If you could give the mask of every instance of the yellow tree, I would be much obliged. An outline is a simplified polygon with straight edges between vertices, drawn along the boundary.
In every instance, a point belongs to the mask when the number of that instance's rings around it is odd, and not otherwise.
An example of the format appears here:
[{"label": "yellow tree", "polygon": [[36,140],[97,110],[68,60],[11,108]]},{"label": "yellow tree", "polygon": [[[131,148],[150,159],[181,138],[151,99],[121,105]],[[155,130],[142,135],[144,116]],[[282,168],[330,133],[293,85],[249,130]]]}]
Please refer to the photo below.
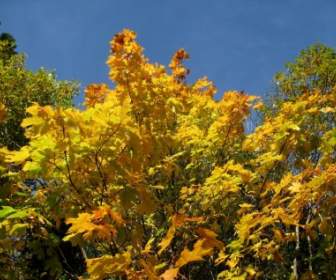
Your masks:
[{"label": "yellow tree", "polygon": [[125,30],[113,38],[108,63],[110,70],[109,75],[115,86],[112,90],[106,84],[93,84],[86,89],[85,110],[57,108],[35,104],[28,109],[29,116],[22,123],[30,143],[16,152],[3,151],[4,160],[17,168],[11,171],[10,176],[14,177],[13,192],[21,180],[43,178],[44,185],[37,187],[29,201],[29,214],[20,218],[4,212],[12,209],[3,207],[3,232],[9,245],[15,225],[24,223],[26,228],[37,227],[41,235],[49,233],[51,225],[59,228],[65,220],[69,227],[65,240],[80,248],[87,267],[81,279],[258,279],[315,278],[321,275],[326,279],[334,278],[335,248],[335,152],[335,125],[330,121],[334,119],[336,101],[335,88],[325,92],[311,90],[294,99],[283,102],[276,113],[269,117],[249,136],[244,131],[244,124],[252,107],[261,108],[258,98],[234,91],[224,93],[220,100],[213,99],[216,89],[205,77],[189,85],[185,79],[189,71],[182,63],[189,55],[182,49],[174,54],[168,69],[161,65],[153,64],[145,57],[133,31]]},{"label": "yellow tree", "polygon": [[[200,262],[205,257],[209,257],[224,246],[222,242],[216,239],[218,220],[228,218],[228,214],[216,216],[215,207],[210,207],[199,197],[200,210],[194,210],[180,198],[187,195],[189,188],[197,190],[200,196],[204,189],[206,196],[214,195],[214,205],[224,199],[227,205],[230,198],[238,201],[236,193],[241,180],[248,180],[249,172],[234,162],[244,160],[240,149],[244,135],[244,122],[248,115],[250,105],[254,98],[238,92],[227,92],[219,102],[212,98],[217,89],[205,77],[190,85],[185,80],[188,71],[181,62],[189,56],[184,50],[180,50],[174,55],[170,64],[171,73],[161,65],[151,64],[143,54],[143,49],[135,40],[135,33],[127,29],[115,36],[111,43],[111,54],[107,62],[111,68],[110,77],[116,86],[113,90],[102,84],[91,85],[86,89],[85,110],[54,108],[35,104],[27,110],[31,117],[24,120],[22,125],[30,142],[18,152],[8,152],[7,161],[22,166],[21,178],[43,178],[47,185],[37,190],[34,196],[36,210],[58,226],[64,218],[70,226],[66,239],[82,247],[90,279],[101,279],[118,275],[124,275],[131,279],[147,278],[158,279],[161,273],[166,280],[175,277],[181,268],[192,262]],[[228,189],[222,194],[221,183],[226,179],[231,181]],[[216,186],[216,190],[213,195],[209,189]],[[204,273],[213,273],[211,267]],[[208,212],[214,215],[207,217]]]}]

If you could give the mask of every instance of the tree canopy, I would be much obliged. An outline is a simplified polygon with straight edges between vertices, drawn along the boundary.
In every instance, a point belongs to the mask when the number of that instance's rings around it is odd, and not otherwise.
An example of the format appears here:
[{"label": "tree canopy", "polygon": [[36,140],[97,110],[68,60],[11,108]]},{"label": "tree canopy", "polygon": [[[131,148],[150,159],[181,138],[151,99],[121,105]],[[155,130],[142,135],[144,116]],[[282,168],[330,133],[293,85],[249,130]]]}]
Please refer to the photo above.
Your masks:
[{"label": "tree canopy", "polygon": [[[18,150],[4,148],[0,149],[1,173],[7,191],[1,200],[0,217],[0,262],[6,268],[2,274],[4,279],[136,279],[164,280],[183,279],[336,279],[335,194],[336,168],[335,160],[336,128],[335,118],[336,89],[332,78],[326,78],[332,72],[334,60],[331,49],[321,46],[315,46],[302,53],[289,68],[289,72],[277,76],[280,88],[288,97],[279,102],[273,114],[266,114],[262,123],[250,135],[245,132],[244,125],[252,110],[264,110],[261,98],[236,91],[225,92],[220,100],[215,99],[216,88],[205,76],[192,83],[187,83],[188,70],[182,62],[190,57],[182,48],[173,55],[168,69],[162,65],[150,63],[136,39],[135,31],[125,30],[114,36],[107,63],[110,68],[109,76],[115,86],[111,89],[105,84],[92,84],[85,89],[85,108],[63,107],[62,103],[42,104],[35,103],[27,109],[27,116],[20,122],[28,142]],[[46,259],[38,275],[30,276],[20,257],[27,250],[40,260]],[[76,254],[64,253],[61,245],[70,241]],[[312,52],[322,59],[308,62],[303,58]],[[4,106],[0,108],[0,120],[6,119]],[[66,235],[61,238],[57,232],[66,227]],[[314,72],[320,64],[323,70],[321,75]],[[297,75],[296,70],[300,73],[307,71],[307,78]],[[27,180],[35,182],[33,189],[26,184]],[[49,245],[45,251],[41,245],[43,241]],[[73,259],[82,264],[74,268]]]}]

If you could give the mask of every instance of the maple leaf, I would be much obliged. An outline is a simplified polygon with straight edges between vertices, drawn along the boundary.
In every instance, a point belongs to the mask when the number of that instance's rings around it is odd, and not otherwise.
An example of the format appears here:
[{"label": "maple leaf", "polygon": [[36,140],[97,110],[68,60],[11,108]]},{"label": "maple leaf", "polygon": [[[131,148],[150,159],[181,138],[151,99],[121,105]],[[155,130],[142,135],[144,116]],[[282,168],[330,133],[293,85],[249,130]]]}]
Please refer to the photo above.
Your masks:
[{"label": "maple leaf", "polygon": [[106,240],[110,240],[116,235],[117,231],[116,226],[111,223],[114,221],[118,227],[119,226],[124,224],[123,220],[119,214],[113,211],[107,206],[103,206],[97,210],[93,211],[93,213],[80,213],[77,218],[71,218],[67,219],[67,224],[72,224],[68,230],[68,235],[63,240],[71,240],[78,235],[82,236],[86,240],[92,240],[97,239]]},{"label": "maple leaf", "polygon": [[159,254],[160,254],[166,249],[167,249],[174,237],[177,228],[178,228],[184,225],[185,223],[190,222],[195,222],[199,223],[204,221],[204,218],[200,217],[190,217],[180,214],[176,214],[172,217],[172,221],[171,225],[168,230],[166,235],[161,241],[159,244],[160,250],[159,249]]},{"label": "maple leaf", "polygon": [[8,154],[6,156],[6,162],[10,163],[21,164],[27,160],[30,156],[30,151],[29,147],[25,146],[18,151],[14,151],[8,152]]},{"label": "maple leaf", "polygon": [[106,255],[98,258],[88,259],[86,261],[87,267],[87,271],[90,275],[90,279],[95,280],[100,280],[110,276],[124,275],[129,266],[131,262],[131,256],[129,252],[123,252],[125,253],[118,254],[114,256]]},{"label": "maple leaf", "polygon": [[109,93],[108,88],[106,84],[90,84],[85,90],[85,102],[86,106],[93,106],[97,103],[103,103],[108,93]]}]

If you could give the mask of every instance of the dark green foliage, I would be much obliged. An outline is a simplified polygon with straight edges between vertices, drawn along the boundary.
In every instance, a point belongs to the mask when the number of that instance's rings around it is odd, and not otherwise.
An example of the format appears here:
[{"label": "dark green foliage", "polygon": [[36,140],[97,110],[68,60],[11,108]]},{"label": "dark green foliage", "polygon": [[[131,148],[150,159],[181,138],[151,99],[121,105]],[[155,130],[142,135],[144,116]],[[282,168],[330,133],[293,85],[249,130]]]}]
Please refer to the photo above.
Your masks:
[{"label": "dark green foliage", "polygon": [[4,63],[8,61],[13,56],[17,53],[15,49],[16,49],[16,40],[8,33],[1,33],[0,36],[0,58]]}]

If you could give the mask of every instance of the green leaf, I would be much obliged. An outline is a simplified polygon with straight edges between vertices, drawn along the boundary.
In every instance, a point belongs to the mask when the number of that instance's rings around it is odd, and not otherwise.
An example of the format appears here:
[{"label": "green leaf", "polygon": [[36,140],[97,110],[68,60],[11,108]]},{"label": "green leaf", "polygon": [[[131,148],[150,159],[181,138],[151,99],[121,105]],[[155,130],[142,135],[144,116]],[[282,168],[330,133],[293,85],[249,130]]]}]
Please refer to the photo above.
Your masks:
[{"label": "green leaf", "polygon": [[15,209],[9,206],[3,206],[1,207],[2,209],[0,211],[0,219],[6,218],[9,215],[15,212]]},{"label": "green leaf", "polygon": [[14,212],[16,213],[10,214],[8,217],[7,215],[7,219],[21,219],[26,218],[29,214],[30,216],[30,212],[29,209],[23,209],[25,210],[21,210]]},{"label": "green leaf", "polygon": [[19,224],[15,224],[11,229],[9,233],[11,235],[24,233],[25,229],[30,226],[28,225],[30,224],[24,223],[17,223]]}]

